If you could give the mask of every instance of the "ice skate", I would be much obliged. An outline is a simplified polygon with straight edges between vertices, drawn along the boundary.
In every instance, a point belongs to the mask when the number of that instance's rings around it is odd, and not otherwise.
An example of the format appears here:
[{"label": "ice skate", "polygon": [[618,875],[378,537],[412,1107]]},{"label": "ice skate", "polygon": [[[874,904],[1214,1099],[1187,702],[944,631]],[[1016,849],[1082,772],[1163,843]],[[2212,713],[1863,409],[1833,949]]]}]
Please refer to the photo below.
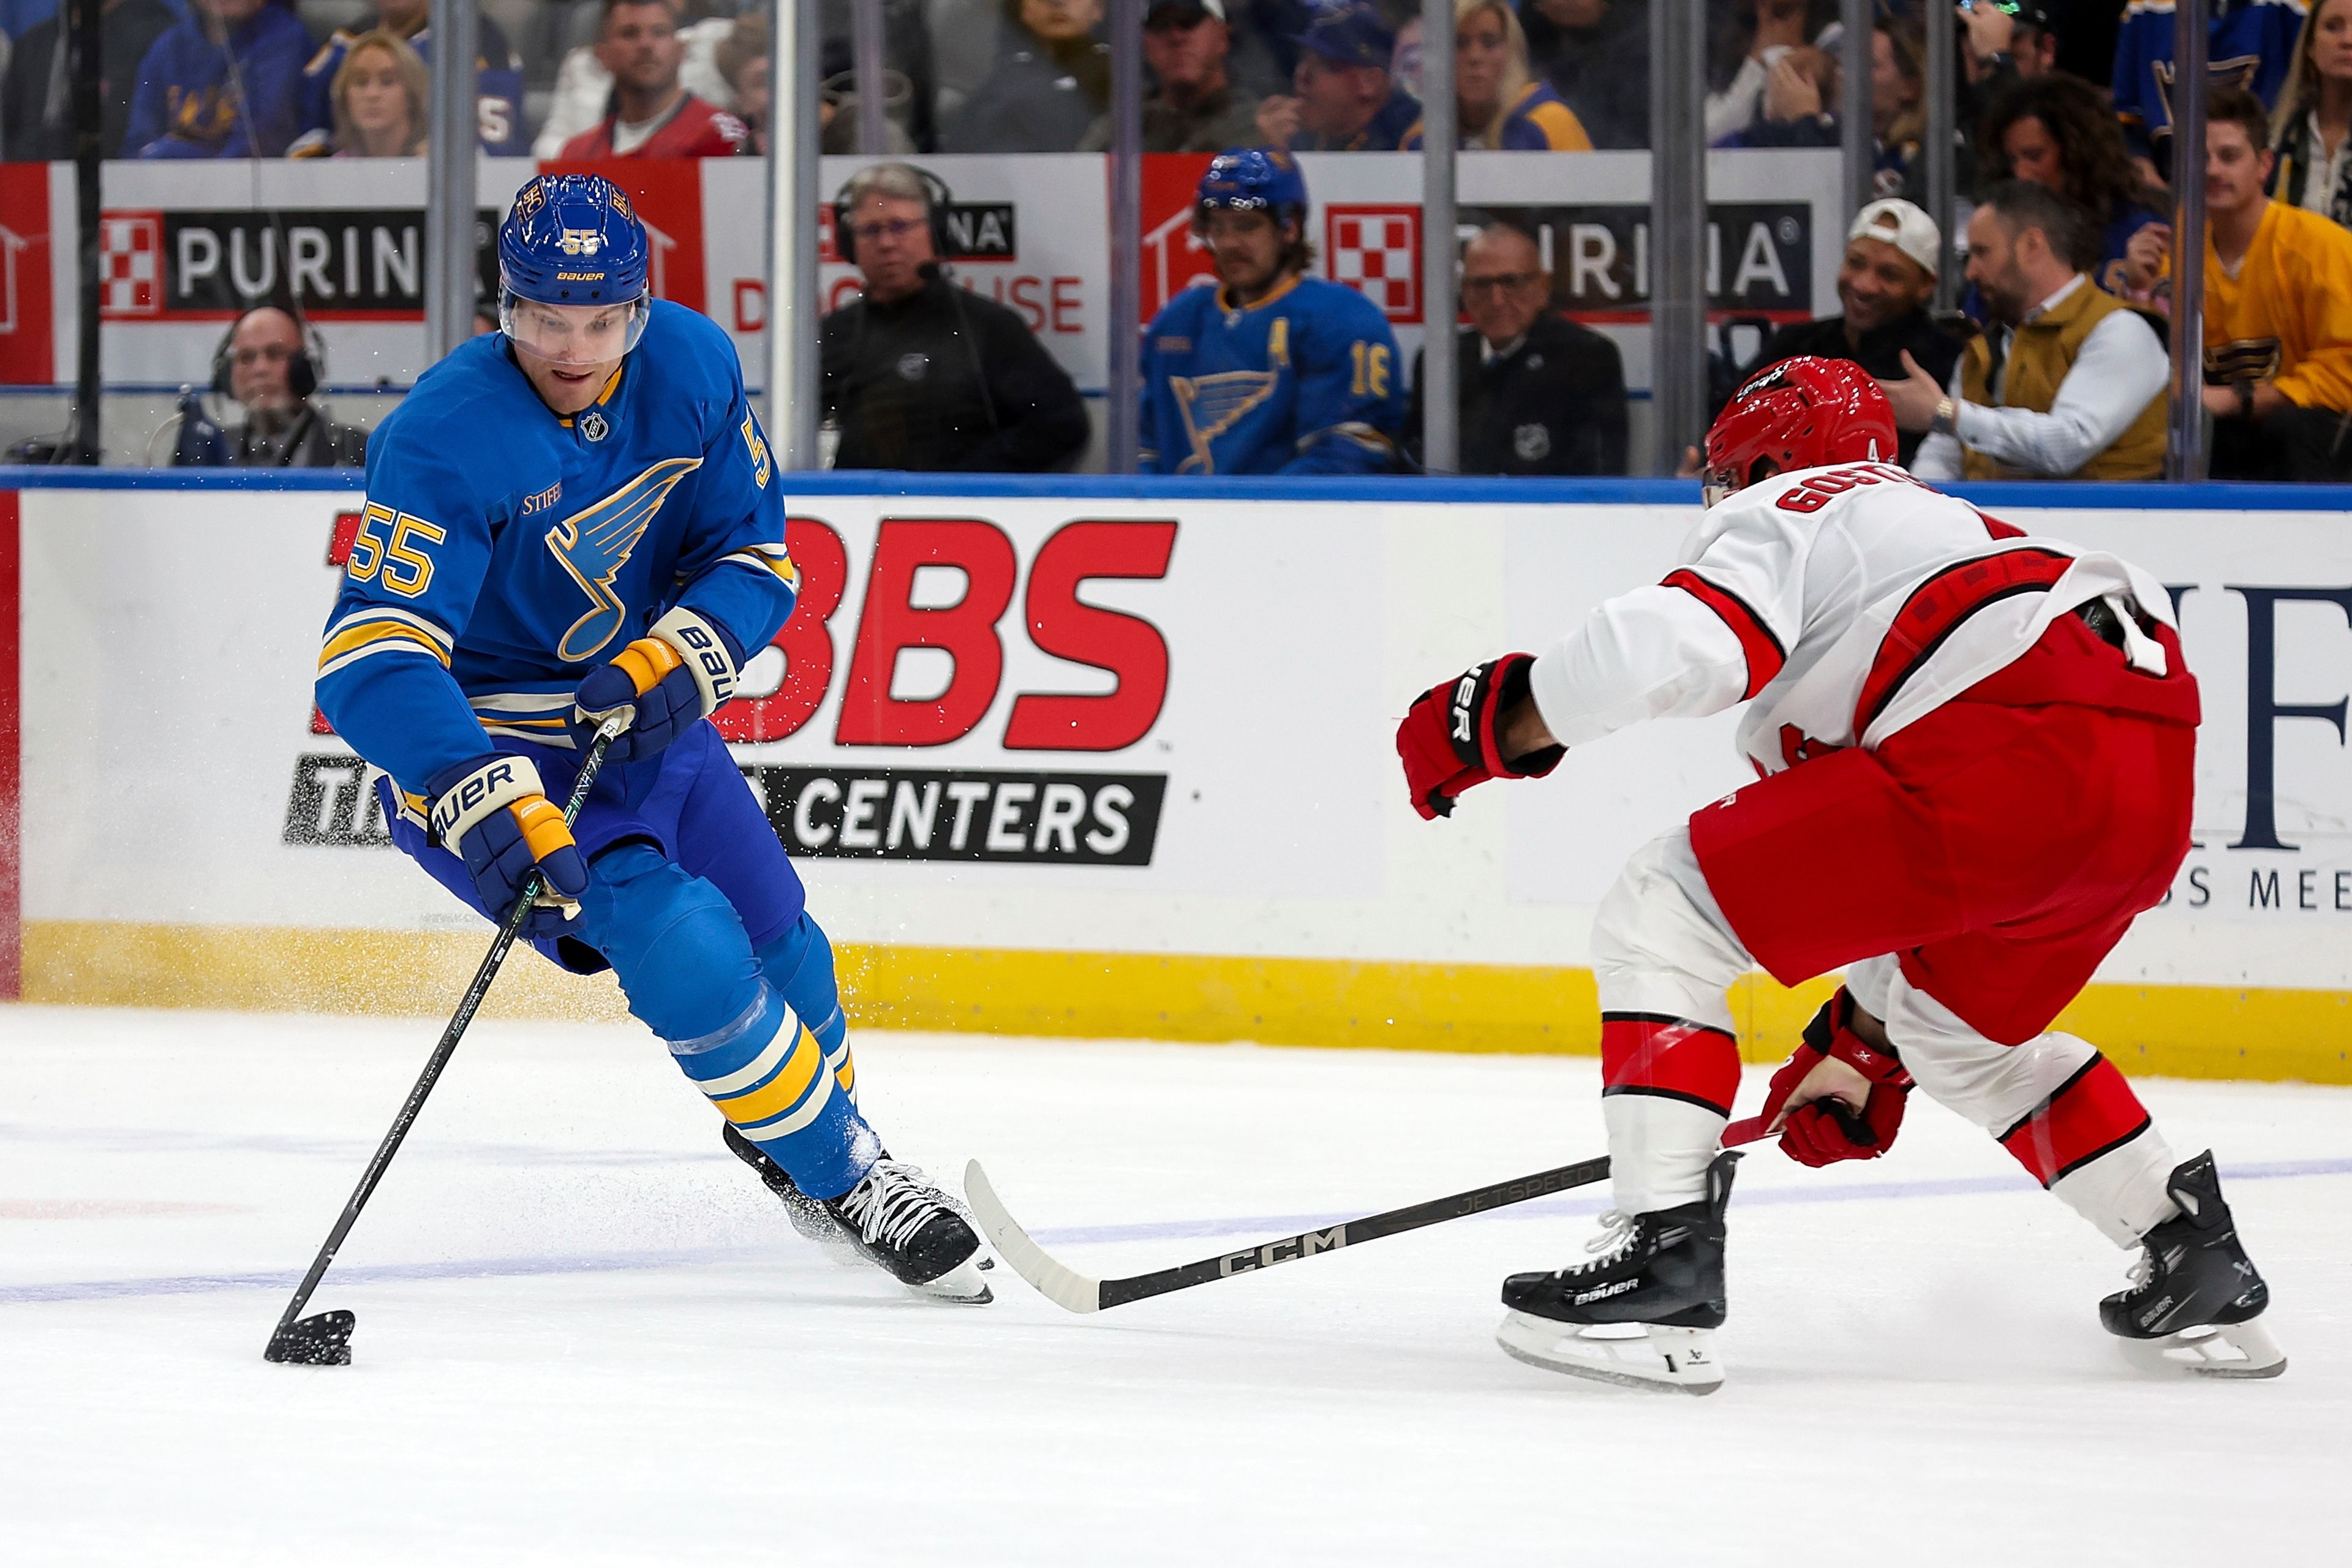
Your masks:
[{"label": "ice skate", "polygon": [[[994,1259],[976,1254],[979,1242],[957,1205],[929,1184],[911,1167],[884,1159],[851,1193],[830,1202],[809,1197],[783,1169],[729,1123],[722,1134],[728,1149],[753,1169],[780,1201],[798,1235],[821,1246],[833,1261],[847,1266],[878,1265],[918,1292],[951,1300],[983,1304],[993,1297],[978,1272],[991,1268]],[[877,1219],[884,1235],[879,1238],[866,1235],[864,1216],[876,1211],[877,1198],[858,1198],[876,1185],[876,1173],[887,1164],[898,1173],[887,1182],[891,1191],[916,1196],[879,1197],[879,1206],[890,1216]],[[907,1205],[926,1201],[937,1208],[918,1213]]]},{"label": "ice skate", "polygon": [[2136,1365],[2158,1373],[2237,1378],[2274,1378],[2285,1370],[2286,1356],[2260,1318],[2268,1305],[2268,1289],[2239,1241],[2210,1151],[2175,1168],[2167,1186],[2181,1213],[2156,1226],[2142,1237],[2143,1256],[2131,1270],[2131,1288],[2103,1300],[2100,1319]]},{"label": "ice skate", "polygon": [[1725,1321],[1724,1213],[1738,1154],[1726,1152],[1710,1164],[1704,1197],[1693,1203],[1643,1214],[1603,1215],[1608,1229],[1589,1247],[1601,1255],[1589,1263],[1558,1272],[1511,1275],[1503,1285],[1502,1300],[1510,1310],[1496,1333],[1499,1346],[1516,1359],[1553,1371],[1623,1385],[1705,1395],[1721,1386],[1724,1372],[1712,1348],[1713,1331]]},{"label": "ice skate", "polygon": [[782,1202],[793,1229],[802,1237],[823,1247],[835,1261],[854,1265],[863,1259],[856,1243],[824,1202],[805,1194],[784,1170],[730,1123],[722,1123],[725,1147],[757,1173],[764,1185]]},{"label": "ice skate", "polygon": [[980,1271],[990,1262],[980,1251],[980,1238],[959,1205],[916,1168],[884,1156],[849,1193],[822,1204],[858,1252],[919,1293],[951,1301],[983,1305],[993,1298]]}]

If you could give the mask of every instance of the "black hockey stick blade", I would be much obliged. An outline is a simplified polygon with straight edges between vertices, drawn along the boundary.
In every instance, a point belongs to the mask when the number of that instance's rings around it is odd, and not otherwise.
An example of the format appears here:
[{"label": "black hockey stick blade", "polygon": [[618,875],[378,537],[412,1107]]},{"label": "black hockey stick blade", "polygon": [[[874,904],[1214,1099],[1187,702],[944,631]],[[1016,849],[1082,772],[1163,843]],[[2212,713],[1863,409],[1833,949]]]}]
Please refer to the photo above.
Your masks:
[{"label": "black hockey stick blade", "polygon": [[[352,1361],[349,1342],[355,1328],[355,1314],[341,1309],[303,1318],[301,1314],[401,1145],[488,993],[538,895],[541,877],[531,871],[420,1075],[371,1159],[352,1194],[283,1312],[265,1350],[265,1361],[284,1364],[347,1365]],[[578,771],[562,816],[567,826],[577,818],[602,765],[609,744],[625,725],[616,716],[601,726]]]},{"label": "black hockey stick blade", "polygon": [[[1132,1277],[1105,1279],[1085,1275],[1055,1259],[1013,1218],[977,1160],[967,1164],[965,1199],[1001,1258],[1050,1301],[1074,1313],[1086,1314],[1308,1258],[1602,1181],[1610,1174],[1610,1160],[1604,1155],[1478,1188],[1309,1231],[1193,1262]],[[1761,1124],[1742,1123],[1727,1130],[1724,1148],[1761,1136]]]},{"label": "black hockey stick blade", "polygon": [[277,1330],[265,1351],[265,1359],[270,1363],[314,1365],[348,1365],[352,1360],[350,1341],[356,1325],[355,1314],[348,1310],[335,1310],[307,1317]]}]

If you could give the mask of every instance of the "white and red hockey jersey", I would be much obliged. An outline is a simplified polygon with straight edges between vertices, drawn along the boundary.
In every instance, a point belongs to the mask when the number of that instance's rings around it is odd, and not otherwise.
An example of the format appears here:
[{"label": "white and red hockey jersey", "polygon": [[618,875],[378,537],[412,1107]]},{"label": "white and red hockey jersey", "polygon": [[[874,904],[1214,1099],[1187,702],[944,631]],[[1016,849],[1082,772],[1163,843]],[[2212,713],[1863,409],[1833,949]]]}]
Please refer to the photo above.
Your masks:
[{"label": "white and red hockey jersey", "polygon": [[1824,749],[1877,744],[2027,653],[2058,616],[2098,598],[2114,601],[2130,664],[2155,676],[2165,674],[2167,650],[2137,625],[2131,610],[2173,626],[2170,597],[2157,580],[2118,557],[2029,535],[1927,487],[1893,464],[1862,462],[1793,471],[1746,489],[1708,510],[1664,581],[1612,598],[1533,665],[1531,694],[1554,737],[1571,748],[1650,718],[1709,715],[1752,698],[1737,742],[1760,773],[1777,773]]}]

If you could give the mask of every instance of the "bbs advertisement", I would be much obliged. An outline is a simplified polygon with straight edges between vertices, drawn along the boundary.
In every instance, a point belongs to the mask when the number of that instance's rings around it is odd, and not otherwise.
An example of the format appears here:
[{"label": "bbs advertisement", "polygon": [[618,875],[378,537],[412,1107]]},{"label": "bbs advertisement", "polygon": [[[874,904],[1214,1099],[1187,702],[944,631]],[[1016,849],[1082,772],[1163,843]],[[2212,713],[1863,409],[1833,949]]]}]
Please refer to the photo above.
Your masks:
[{"label": "bbs advertisement", "polygon": [[[1529,489],[1498,486],[1495,502],[1198,500],[1173,485],[1131,498],[835,495],[845,477],[788,496],[800,604],[717,720],[829,931],[843,942],[1548,966],[1586,963],[1591,915],[1632,851],[1748,777],[1729,745],[1734,715],[1644,726],[1579,749],[1547,779],[1475,794],[1443,823],[1419,821],[1404,798],[1391,737],[1417,692],[1502,649],[1548,647],[1597,603],[1670,571],[1696,510],[1661,486],[1659,504],[1539,504]],[[388,844],[369,768],[312,708],[316,651],[361,499],[333,490],[26,490],[21,494],[24,907],[26,921],[472,931],[482,922]],[[2352,752],[2344,740],[2352,672],[2352,552],[2332,513],[2000,508],[2025,530],[2129,556],[2169,587],[2204,700],[2192,847],[2165,904],[2141,918],[2101,973],[2114,983],[2352,989]]]}]

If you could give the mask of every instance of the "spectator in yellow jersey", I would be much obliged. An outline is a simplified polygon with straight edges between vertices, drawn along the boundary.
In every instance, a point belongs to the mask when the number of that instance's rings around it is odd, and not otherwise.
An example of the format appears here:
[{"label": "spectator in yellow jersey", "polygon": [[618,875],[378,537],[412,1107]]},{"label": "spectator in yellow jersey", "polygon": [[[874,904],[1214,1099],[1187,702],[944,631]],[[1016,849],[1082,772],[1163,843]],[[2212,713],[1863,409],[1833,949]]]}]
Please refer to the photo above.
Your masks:
[{"label": "spectator in yellow jersey", "polygon": [[[1455,0],[1457,146],[1465,150],[1591,151],[1593,144],[1577,117],[1547,82],[1531,79],[1528,43],[1515,11],[1501,0]],[[1418,150],[1424,139],[1418,123],[1404,136],[1403,150]]]},{"label": "spectator in yellow jersey", "polygon": [[[2215,419],[2210,469],[2213,478],[2323,482],[2352,480],[2352,235],[2320,214],[2271,200],[2265,193],[2275,158],[2266,144],[2268,116],[2252,92],[2231,89],[2215,91],[2209,101],[2206,175],[2208,228],[2204,254],[2204,405]],[[2136,250],[2135,258],[2151,271],[2170,258],[2151,254],[2154,245]]]}]

